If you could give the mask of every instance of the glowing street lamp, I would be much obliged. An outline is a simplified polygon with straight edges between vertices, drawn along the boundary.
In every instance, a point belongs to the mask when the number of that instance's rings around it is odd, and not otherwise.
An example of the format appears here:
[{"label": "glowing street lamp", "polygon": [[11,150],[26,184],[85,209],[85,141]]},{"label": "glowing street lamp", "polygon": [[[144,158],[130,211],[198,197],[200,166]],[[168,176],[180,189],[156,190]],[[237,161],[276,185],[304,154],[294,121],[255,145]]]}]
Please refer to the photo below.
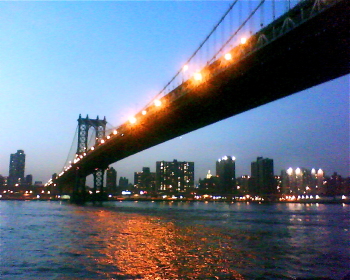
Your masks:
[{"label": "glowing street lamp", "polygon": [[159,101],[158,99],[154,101],[155,106],[159,107],[160,105],[161,107],[161,103],[162,104],[160,100]]},{"label": "glowing street lamp", "polygon": [[226,53],[224,56],[225,59],[227,60],[231,60],[232,58],[232,57],[231,53]]},{"label": "glowing street lamp", "polygon": [[131,124],[135,124],[136,122],[136,118],[135,117],[131,117],[130,116],[129,121]]},{"label": "glowing street lamp", "polygon": [[247,38],[246,37],[242,37],[240,40],[241,45],[242,44],[246,44],[247,40]]},{"label": "glowing street lamp", "polygon": [[198,72],[194,74],[194,79],[197,81],[201,81],[202,79],[202,74],[199,72]]}]

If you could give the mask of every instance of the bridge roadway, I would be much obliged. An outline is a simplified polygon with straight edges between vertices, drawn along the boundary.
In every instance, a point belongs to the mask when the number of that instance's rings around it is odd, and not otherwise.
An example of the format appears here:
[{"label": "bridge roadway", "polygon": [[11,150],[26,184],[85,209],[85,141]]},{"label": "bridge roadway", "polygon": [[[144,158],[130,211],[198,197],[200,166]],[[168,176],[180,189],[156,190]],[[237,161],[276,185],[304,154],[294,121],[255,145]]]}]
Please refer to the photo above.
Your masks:
[{"label": "bridge roadway", "polygon": [[[211,64],[203,72],[203,81],[196,86],[193,81],[187,81],[172,92],[162,98],[162,106],[148,109],[148,113],[144,116],[140,113],[136,116],[138,121],[134,124],[126,123],[119,128],[117,134],[95,148],[58,178],[57,182],[65,184],[74,182],[77,169],[80,177],[86,176],[94,172],[95,168],[106,168],[111,164],[146,149],[171,139],[243,112],[344,75],[349,73],[349,0],[341,0],[332,6],[280,36],[275,36],[272,40],[267,38],[268,43],[259,47],[257,38],[264,34],[268,37],[268,33],[282,25],[286,17],[281,18],[255,34],[245,46],[240,46],[233,49],[232,53],[239,52],[244,54],[244,48],[255,45],[254,49],[237,62],[223,66],[223,61],[218,60]],[[293,9],[290,16],[293,18]]]}]

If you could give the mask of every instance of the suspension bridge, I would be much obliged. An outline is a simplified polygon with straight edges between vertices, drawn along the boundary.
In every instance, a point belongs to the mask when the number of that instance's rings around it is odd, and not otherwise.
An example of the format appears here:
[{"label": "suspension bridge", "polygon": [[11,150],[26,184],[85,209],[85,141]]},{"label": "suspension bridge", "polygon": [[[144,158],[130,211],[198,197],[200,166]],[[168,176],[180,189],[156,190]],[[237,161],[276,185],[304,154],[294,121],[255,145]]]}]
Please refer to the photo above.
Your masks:
[{"label": "suspension bridge", "polygon": [[[107,123],[106,119],[95,119],[79,116],[77,132],[78,143],[74,158],[69,160],[65,167],[48,182],[46,186],[54,186],[66,193],[70,193],[73,201],[78,202],[89,200],[106,200],[103,190],[103,175],[109,165],[141,151],[176,137],[278,99],[347,74],[349,73],[349,19],[350,5],[348,0],[309,0],[293,1],[287,0],[283,2],[284,8],[282,12],[278,5],[282,1],[252,1],[235,0],[218,22],[188,60],[152,101],[128,121],[110,130],[106,129]],[[85,178],[92,173],[94,177],[94,194],[88,199],[85,188]],[[90,127],[95,131],[92,145],[88,140]],[[223,42],[218,46],[212,42]]]}]

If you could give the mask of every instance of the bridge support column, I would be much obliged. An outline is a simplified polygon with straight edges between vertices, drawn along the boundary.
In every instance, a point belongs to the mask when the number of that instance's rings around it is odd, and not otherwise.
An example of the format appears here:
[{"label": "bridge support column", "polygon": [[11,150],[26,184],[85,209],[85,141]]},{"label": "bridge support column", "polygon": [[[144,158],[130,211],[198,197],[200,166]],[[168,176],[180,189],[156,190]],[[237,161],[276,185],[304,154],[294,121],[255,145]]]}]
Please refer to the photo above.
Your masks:
[{"label": "bridge support column", "polygon": [[105,169],[100,168],[96,168],[94,174],[93,172],[94,181],[93,198],[93,202],[96,201],[106,201],[107,199],[107,195],[104,191],[103,184],[104,186],[104,179]]},{"label": "bridge support column", "polygon": [[83,204],[87,201],[86,182],[86,177],[82,177],[80,174],[79,169],[76,170],[75,182],[72,195],[71,196],[71,202],[74,203],[79,204]]}]

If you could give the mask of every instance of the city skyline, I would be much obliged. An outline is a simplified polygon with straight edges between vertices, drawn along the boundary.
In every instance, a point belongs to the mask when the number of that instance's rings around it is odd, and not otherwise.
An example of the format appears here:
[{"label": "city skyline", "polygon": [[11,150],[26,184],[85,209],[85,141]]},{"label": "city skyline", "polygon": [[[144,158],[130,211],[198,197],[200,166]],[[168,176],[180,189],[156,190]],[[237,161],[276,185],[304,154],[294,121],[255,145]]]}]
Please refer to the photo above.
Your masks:
[{"label": "city skyline", "polygon": [[[211,170],[209,168],[206,174],[201,174],[196,176],[194,182],[195,184],[202,179],[208,174],[215,176],[219,176],[218,171],[218,163],[226,161],[233,161],[234,174],[234,178],[236,179],[247,176],[250,177],[254,177],[253,171],[256,167],[253,168],[253,165],[260,161],[266,161],[270,162],[271,166],[269,172],[274,176],[280,176],[285,173],[292,172],[298,172],[297,170],[303,169],[312,172],[322,173],[322,176],[329,177],[332,175],[337,174],[345,178],[350,176],[345,176],[341,174],[335,169],[332,173],[326,174],[322,168],[315,169],[315,167],[307,167],[301,166],[285,168],[278,171],[274,169],[273,159],[265,158],[258,156],[255,161],[253,160],[250,164],[250,172],[243,174],[236,174],[236,158],[233,156],[226,155],[219,159],[215,162],[216,168]],[[105,175],[105,180],[104,187],[109,188],[113,188],[110,183],[108,177],[112,175],[115,179],[115,181],[119,181],[116,179],[124,178],[128,181],[131,181],[134,177],[134,184],[136,184],[135,179],[135,173],[142,173],[146,168],[149,172],[156,172],[159,168],[159,164],[166,162],[167,161],[156,161],[154,164],[155,166],[153,171],[151,166],[142,166],[142,172],[135,170],[133,172],[133,176],[129,178],[122,174],[117,176],[118,172],[112,165],[106,170]],[[15,154],[10,154],[10,161],[9,174],[0,174],[0,176],[6,177],[11,181],[11,170],[14,170],[14,157],[18,158],[17,154],[25,158],[24,150],[18,150]],[[22,180],[24,184],[27,184],[28,176],[30,177],[29,181],[33,181],[32,174],[25,175],[25,163],[22,163],[20,173],[23,173],[23,176],[15,177]],[[90,180],[88,180],[87,184],[92,186],[93,182]],[[175,159],[172,161],[168,161],[168,163],[177,162],[179,160]],[[195,166],[195,161],[192,161],[193,166],[193,170]],[[35,181],[36,184],[43,181]],[[215,174],[210,174],[214,171],[215,169]]]},{"label": "city skyline", "polygon": [[[195,2],[80,3],[39,3],[32,2],[0,3],[4,16],[0,21],[3,27],[0,59],[3,63],[0,78],[2,85],[1,119],[4,138],[0,150],[0,174],[8,176],[8,155],[19,149],[26,151],[26,174],[32,174],[36,181],[46,182],[52,174],[60,172],[65,164],[77,123],[78,114],[105,117],[114,126],[122,124],[132,112],[137,111],[153,98],[194,50],[228,7],[229,2]],[[230,118],[174,139],[139,153],[112,165],[121,176],[132,179],[134,171],[162,160],[195,161],[196,180],[204,177],[208,170],[215,170],[215,160],[225,155],[236,156],[237,175],[250,174],[250,163],[259,156],[275,159],[275,172],[289,167],[322,168],[328,176],[335,171],[345,177],[349,176],[349,75],[342,77]]]}]

